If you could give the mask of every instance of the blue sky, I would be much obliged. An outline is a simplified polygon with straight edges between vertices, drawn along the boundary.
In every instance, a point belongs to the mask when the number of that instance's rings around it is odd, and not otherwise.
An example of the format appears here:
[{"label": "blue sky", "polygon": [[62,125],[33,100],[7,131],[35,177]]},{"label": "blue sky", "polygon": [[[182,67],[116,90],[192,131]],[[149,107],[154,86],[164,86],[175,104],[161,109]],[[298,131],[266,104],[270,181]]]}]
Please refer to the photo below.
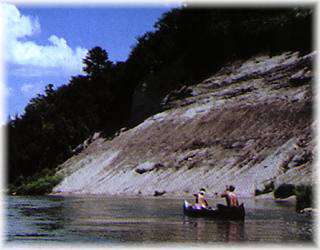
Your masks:
[{"label": "blue sky", "polygon": [[95,46],[99,46],[105,49],[112,61],[125,61],[138,36],[142,35],[147,31],[153,30],[153,25],[163,13],[172,8],[168,6],[122,7],[105,6],[91,7],[87,6],[81,7],[55,7],[15,6],[11,4],[5,4],[4,12],[6,32],[5,37],[6,91],[7,102],[5,116],[23,113],[24,108],[30,99],[38,93],[42,93],[46,85],[51,83],[57,86],[67,83],[71,76],[81,74],[82,60],[88,50]]}]

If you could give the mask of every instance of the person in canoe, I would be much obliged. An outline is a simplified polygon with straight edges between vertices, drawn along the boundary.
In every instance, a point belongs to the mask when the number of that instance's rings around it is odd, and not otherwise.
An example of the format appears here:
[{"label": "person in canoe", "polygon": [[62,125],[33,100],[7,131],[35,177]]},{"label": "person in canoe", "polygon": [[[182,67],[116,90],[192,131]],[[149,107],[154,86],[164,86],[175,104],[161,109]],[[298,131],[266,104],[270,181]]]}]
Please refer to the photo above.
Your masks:
[{"label": "person in canoe", "polygon": [[226,202],[228,207],[238,207],[239,205],[238,199],[236,193],[234,192],[235,188],[234,186],[230,185],[229,187],[228,185],[225,191],[221,196],[222,197],[226,198]]},{"label": "person in canoe", "polygon": [[203,188],[201,188],[199,192],[199,193],[193,195],[197,198],[196,199],[194,207],[195,208],[197,209],[208,208],[208,203],[206,197],[205,199],[205,194],[206,190]]}]

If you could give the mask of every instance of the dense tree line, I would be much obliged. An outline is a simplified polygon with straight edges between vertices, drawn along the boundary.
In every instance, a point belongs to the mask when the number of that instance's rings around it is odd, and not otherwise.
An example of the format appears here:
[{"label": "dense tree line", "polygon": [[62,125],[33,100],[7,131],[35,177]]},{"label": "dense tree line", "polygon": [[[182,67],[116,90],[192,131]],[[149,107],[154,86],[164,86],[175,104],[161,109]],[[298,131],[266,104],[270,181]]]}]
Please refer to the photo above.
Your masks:
[{"label": "dense tree line", "polygon": [[312,48],[312,9],[306,8],[248,9],[238,9],[222,8],[218,9],[200,8],[177,8],[166,13],[155,23],[153,32],[149,32],[139,37],[128,58],[125,62],[111,62],[106,51],[98,47],[91,49],[84,60],[84,75],[75,76],[66,84],[54,90],[52,83],[46,86],[45,93],[30,100],[23,114],[9,121],[7,125],[9,138],[8,156],[9,183],[13,186],[18,186],[42,175],[70,157],[70,150],[81,142],[95,131],[103,131],[105,136],[109,136],[123,126],[132,126],[147,116],[157,111],[157,107],[138,119],[132,119],[132,102],[135,90],[143,83],[148,94],[158,102],[170,91],[184,85],[191,85],[211,75],[225,63],[236,58],[245,58],[260,52],[274,54],[282,51],[297,50],[308,53]]}]

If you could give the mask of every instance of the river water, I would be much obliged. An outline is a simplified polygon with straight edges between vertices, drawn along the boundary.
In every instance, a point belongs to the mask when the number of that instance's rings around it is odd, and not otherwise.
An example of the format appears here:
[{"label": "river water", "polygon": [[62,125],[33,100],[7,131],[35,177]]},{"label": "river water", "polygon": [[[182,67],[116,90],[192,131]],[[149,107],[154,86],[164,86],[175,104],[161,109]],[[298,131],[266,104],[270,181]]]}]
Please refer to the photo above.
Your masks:
[{"label": "river water", "polygon": [[[6,198],[6,220],[5,235],[7,243],[38,243],[42,244],[63,242],[64,243],[101,243],[108,244],[129,243],[212,243],[235,242],[294,243],[313,244],[313,223],[312,217],[296,213],[293,205],[287,202],[275,202],[271,200],[244,200],[246,209],[246,218],[244,222],[220,221],[202,218],[190,218],[183,216],[182,207],[183,200],[179,199],[152,198],[148,199],[136,198],[114,198],[97,196],[83,197],[54,197],[50,196],[22,197],[11,196]],[[212,200],[208,203],[214,204]]]}]

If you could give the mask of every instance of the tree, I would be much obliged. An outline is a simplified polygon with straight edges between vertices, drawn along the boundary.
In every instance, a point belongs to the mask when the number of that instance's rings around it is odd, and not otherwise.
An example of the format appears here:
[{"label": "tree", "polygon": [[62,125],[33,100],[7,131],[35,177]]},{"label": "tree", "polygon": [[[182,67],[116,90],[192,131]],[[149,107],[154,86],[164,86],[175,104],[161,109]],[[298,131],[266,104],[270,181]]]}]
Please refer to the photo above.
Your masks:
[{"label": "tree", "polygon": [[49,84],[45,86],[45,92],[47,96],[49,96],[55,93],[54,89],[54,85],[53,84]]},{"label": "tree", "polygon": [[[155,30],[141,36],[132,50],[128,59],[124,62],[113,63],[109,60],[107,52],[99,47],[91,48],[83,61],[86,75],[73,76],[67,84],[56,88],[51,84],[47,85],[44,92],[31,99],[25,109],[25,113],[8,120],[8,163],[9,184],[20,185],[34,178],[40,178],[43,169],[53,170],[69,157],[70,148],[74,148],[96,131],[102,131],[105,136],[109,137],[122,127],[131,127],[161,109],[161,101],[170,91],[189,84],[197,83],[210,76],[226,62],[238,58],[242,59],[261,52],[275,51],[302,50],[311,51],[312,13],[310,9],[230,9],[226,8],[218,9],[183,8],[173,10],[165,14],[155,25]],[[144,93],[140,87],[141,83],[147,84]],[[145,110],[141,111],[140,104],[144,104]]]},{"label": "tree", "polygon": [[100,75],[105,71],[111,68],[112,64],[112,63],[108,58],[108,54],[105,50],[100,47],[95,47],[89,51],[83,62],[86,66],[82,69],[91,77],[96,77]]}]

